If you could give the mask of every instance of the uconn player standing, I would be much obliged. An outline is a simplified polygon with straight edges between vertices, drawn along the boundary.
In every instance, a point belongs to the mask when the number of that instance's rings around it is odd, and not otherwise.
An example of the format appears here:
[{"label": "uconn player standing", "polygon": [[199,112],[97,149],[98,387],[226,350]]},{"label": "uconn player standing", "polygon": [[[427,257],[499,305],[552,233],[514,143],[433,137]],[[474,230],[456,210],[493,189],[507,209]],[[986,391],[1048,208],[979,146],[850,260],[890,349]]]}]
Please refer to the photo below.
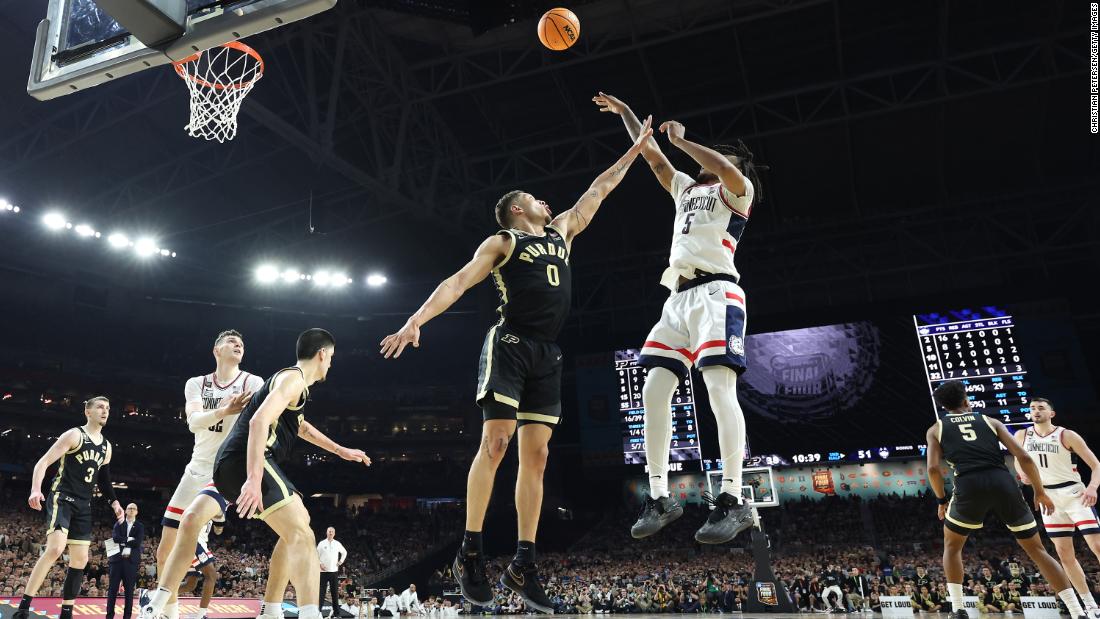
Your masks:
[{"label": "uconn player standing", "polygon": [[[746,317],[745,298],[733,257],[760,191],[751,153],[742,143],[725,154],[686,139],[683,124],[669,120],[659,127],[672,144],[690,156],[701,167],[694,177],[674,169],[652,138],[641,153],[662,185],[671,194],[676,208],[669,264],[660,282],[671,290],[659,320],[645,340],[638,363],[648,369],[643,395],[646,450],[651,493],[630,533],[636,538],[648,537],[681,516],[684,510],[668,492],[668,469],[672,425],[671,398],[680,381],[694,364],[702,373],[717,424],[723,472],[720,493],[716,498],[705,492],[703,497],[715,507],[694,538],[701,543],[715,544],[727,542],[752,525],[751,508],[741,495],[746,423],[736,395],[737,376],[746,369],[744,344]],[[593,100],[602,111],[620,114],[632,138],[637,136],[641,124],[628,106],[619,99],[601,92]]]},{"label": "uconn player standing", "polygon": [[[1037,464],[1041,480],[1030,480],[1017,465],[1017,469],[1025,483],[1041,484],[1054,502],[1055,510],[1050,514],[1043,514],[1044,529],[1054,543],[1061,564],[1088,611],[1097,610],[1097,604],[1090,590],[1083,570],[1075,555],[1073,539],[1075,530],[1079,530],[1093,554],[1100,558],[1100,529],[1094,507],[1097,500],[1097,488],[1100,483],[1100,462],[1079,434],[1060,426],[1054,426],[1052,420],[1056,413],[1049,400],[1036,397],[1029,402],[1033,427],[1017,431],[1014,436]],[[1091,469],[1090,483],[1086,486],[1072,459],[1074,454]]]},{"label": "uconn player standing", "polygon": [[[163,531],[157,550],[157,574],[163,573],[167,558],[173,547],[182,514],[199,493],[211,483],[215,456],[233,424],[236,415],[240,413],[251,397],[264,383],[263,379],[239,369],[244,353],[243,336],[235,330],[225,330],[216,337],[213,349],[216,367],[213,373],[190,378],[185,384],[185,402],[188,427],[195,436],[195,444],[192,456],[166,508],[162,521]],[[174,601],[165,608],[168,619],[178,619],[178,606]]]}]

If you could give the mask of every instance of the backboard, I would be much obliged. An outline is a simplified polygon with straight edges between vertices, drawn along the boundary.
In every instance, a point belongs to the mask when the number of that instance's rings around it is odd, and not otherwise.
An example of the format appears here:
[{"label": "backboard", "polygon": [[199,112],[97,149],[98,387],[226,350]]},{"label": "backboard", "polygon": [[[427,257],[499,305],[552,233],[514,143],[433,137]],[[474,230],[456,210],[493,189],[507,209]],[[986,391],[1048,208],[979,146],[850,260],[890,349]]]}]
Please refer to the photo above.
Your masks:
[{"label": "backboard", "polygon": [[[745,467],[742,471],[742,496],[749,498],[754,506],[758,508],[767,507],[775,507],[779,505],[774,478],[773,469],[769,467]],[[712,470],[707,472],[708,489],[715,497],[719,494],[722,481],[722,470]]]},{"label": "backboard", "polygon": [[75,92],[153,67],[181,60],[197,52],[300,20],[333,7],[338,0],[186,0],[187,17],[185,34],[162,50],[148,49],[92,0],[49,0],[46,18],[39,23],[27,89],[29,94],[39,100],[47,100]]}]

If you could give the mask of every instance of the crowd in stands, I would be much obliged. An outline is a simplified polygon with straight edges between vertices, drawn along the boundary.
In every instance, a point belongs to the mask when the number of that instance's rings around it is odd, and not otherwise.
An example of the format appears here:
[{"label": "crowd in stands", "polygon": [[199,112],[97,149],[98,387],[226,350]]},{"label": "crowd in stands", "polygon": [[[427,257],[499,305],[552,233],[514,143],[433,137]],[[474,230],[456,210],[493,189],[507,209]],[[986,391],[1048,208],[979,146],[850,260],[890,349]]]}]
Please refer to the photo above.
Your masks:
[{"label": "crowd in stands", "polygon": [[[377,512],[365,509],[355,510],[311,505],[312,521],[319,541],[324,537],[324,529],[332,525],[349,553],[342,572],[354,583],[362,582],[374,575],[415,563],[438,544],[451,544],[461,530],[460,513],[453,508],[437,507],[429,512],[413,509]],[[270,554],[275,542],[274,534],[259,522],[241,523],[231,514],[223,535],[212,537],[211,545],[219,572],[215,596],[259,597],[264,591]],[[0,597],[19,596],[45,542],[43,513],[29,510],[22,495],[16,496],[11,485],[2,491],[4,505],[14,506],[0,517]],[[92,597],[106,596],[109,569],[101,540],[110,539],[112,518],[107,508],[93,504],[96,525],[92,537],[93,542],[81,595]],[[140,506],[139,517],[148,527],[137,587],[153,589],[156,585],[156,548],[159,541],[159,521],[164,507],[159,504]],[[38,594],[43,597],[59,597],[65,574],[63,563],[59,562],[48,575]],[[291,588],[288,599],[295,597]]]},{"label": "crowd in stands", "polygon": [[[942,525],[936,518],[935,501],[927,497],[890,496],[868,501],[834,497],[821,501],[795,501],[762,513],[772,543],[772,566],[800,612],[844,612],[879,611],[882,595],[910,596],[914,611],[950,611],[942,568]],[[701,546],[692,537],[707,513],[701,507],[687,506],[685,515],[652,538],[631,540],[629,530],[635,514],[624,513],[609,519],[566,552],[541,553],[538,563],[547,591],[559,613],[666,613],[728,612],[741,610],[750,593],[754,564],[747,537],[727,546]],[[964,594],[978,596],[985,612],[1020,611],[1020,595],[1055,595],[1034,566],[999,523],[992,519],[964,552],[966,575]],[[525,612],[521,599],[497,584],[495,601],[490,607],[470,609],[473,613],[508,614]],[[1083,544],[1078,556],[1091,582],[1095,584],[1100,566]],[[496,583],[510,556],[494,558],[489,564],[489,581]],[[871,527],[865,527],[860,513],[866,508],[872,513]]]}]

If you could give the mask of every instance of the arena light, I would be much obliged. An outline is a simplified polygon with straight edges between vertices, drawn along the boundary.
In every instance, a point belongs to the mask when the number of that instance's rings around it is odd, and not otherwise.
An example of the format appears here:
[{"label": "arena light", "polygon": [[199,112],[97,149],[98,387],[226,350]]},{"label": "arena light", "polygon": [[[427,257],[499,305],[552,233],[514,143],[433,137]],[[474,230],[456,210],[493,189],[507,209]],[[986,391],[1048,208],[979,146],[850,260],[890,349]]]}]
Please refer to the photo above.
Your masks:
[{"label": "arena light", "polygon": [[315,285],[322,287],[328,286],[331,282],[331,276],[329,272],[323,270],[317,272],[313,274],[312,280]]},{"label": "arena light", "polygon": [[96,232],[90,225],[86,224],[80,224],[75,227],[75,231],[79,236],[87,238],[95,236]]},{"label": "arena light", "polygon": [[368,276],[366,280],[367,285],[371,287],[380,287],[384,285],[388,281],[386,277],[379,273],[373,273]]},{"label": "arena light", "polygon": [[43,224],[48,228],[55,231],[65,228],[67,223],[64,215],[58,212],[50,212],[42,217]]},{"label": "arena light", "polygon": [[295,269],[288,269],[283,271],[281,275],[282,278],[285,283],[290,284],[297,283],[301,277],[301,273]]},{"label": "arena light", "polygon": [[144,237],[137,240],[134,245],[135,253],[140,257],[149,257],[159,252],[155,240],[148,237]]},{"label": "arena light", "polygon": [[343,287],[352,282],[345,274],[341,273],[337,273],[330,276],[330,285],[337,287]]},{"label": "arena light", "polygon": [[108,242],[110,246],[116,249],[123,249],[132,245],[132,243],[126,235],[119,232],[115,232],[108,236]]},{"label": "arena light", "polygon": [[256,279],[259,283],[268,284],[276,282],[280,276],[278,269],[275,265],[265,264],[258,267],[255,272]]}]

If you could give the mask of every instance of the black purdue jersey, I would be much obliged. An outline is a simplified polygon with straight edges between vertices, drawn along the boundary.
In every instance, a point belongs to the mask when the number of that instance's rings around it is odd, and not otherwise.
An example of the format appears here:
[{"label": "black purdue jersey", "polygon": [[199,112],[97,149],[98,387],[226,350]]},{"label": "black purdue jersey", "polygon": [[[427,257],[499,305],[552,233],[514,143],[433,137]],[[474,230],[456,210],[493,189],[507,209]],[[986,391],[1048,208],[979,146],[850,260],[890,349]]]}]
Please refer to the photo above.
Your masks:
[{"label": "black purdue jersey", "polygon": [[567,317],[571,301],[571,276],[568,247],[562,234],[553,227],[547,226],[543,237],[515,230],[501,231],[513,238],[513,249],[502,264],[493,269],[492,275],[501,301],[498,311],[502,317],[502,326],[519,334],[543,341],[552,341],[556,339]]},{"label": "black purdue jersey", "polygon": [[988,417],[976,412],[968,412],[955,414],[947,413],[940,416],[939,425],[939,441],[943,450],[944,457],[954,470],[956,475],[978,470],[997,468],[1006,469],[1000,441],[994,428]]},{"label": "black purdue jersey", "polygon": [[79,499],[90,500],[99,470],[106,458],[109,447],[109,442],[104,436],[99,444],[94,443],[82,427],[77,427],[81,440],[79,447],[65,453],[60,460],[59,468],[50,487],[50,492],[60,492]]},{"label": "black purdue jersey", "polygon": [[[300,411],[304,408],[310,392],[307,387],[300,396],[297,402],[286,408],[269,428],[269,434],[265,444],[265,456],[280,464],[286,462],[296,441],[300,425],[305,415]],[[220,447],[215,462],[220,463],[228,459],[246,458],[249,428],[249,422],[269,394],[275,378],[280,374],[287,371],[296,371],[301,372],[300,368],[293,367],[280,370],[267,379],[261,388],[256,391],[238,417],[225,440]]]}]

